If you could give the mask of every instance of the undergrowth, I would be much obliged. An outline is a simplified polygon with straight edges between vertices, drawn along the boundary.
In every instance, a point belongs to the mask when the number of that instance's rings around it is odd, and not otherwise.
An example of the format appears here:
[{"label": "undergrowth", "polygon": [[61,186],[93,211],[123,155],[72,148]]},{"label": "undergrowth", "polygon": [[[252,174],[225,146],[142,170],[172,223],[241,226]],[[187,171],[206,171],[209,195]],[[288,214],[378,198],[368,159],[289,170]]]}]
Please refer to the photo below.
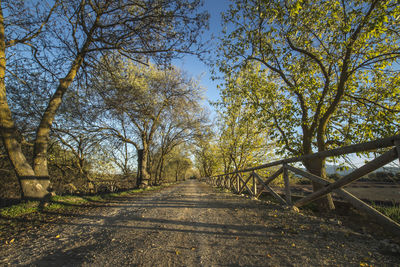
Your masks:
[{"label": "undergrowth", "polygon": [[145,189],[134,189],[126,191],[111,193],[87,196],[73,196],[75,195],[53,196],[48,202],[32,201],[24,201],[18,204],[7,207],[0,208],[0,215],[7,218],[16,218],[32,213],[39,212],[54,211],[58,211],[82,207],[83,206],[88,205],[92,202],[105,202],[113,198],[124,197],[143,192],[156,190],[171,185],[166,183],[165,185],[149,187]]},{"label": "undergrowth", "polygon": [[34,212],[36,212],[38,207],[39,203],[38,201],[27,201],[29,202],[25,202],[10,206],[11,207],[6,207],[1,209],[0,212],[1,215],[7,217],[14,218],[12,217],[17,217]]},{"label": "undergrowth", "polygon": [[400,203],[393,203],[393,205],[391,206],[386,206],[374,204],[372,204],[375,209],[376,209],[393,220],[399,223],[400,223]]}]

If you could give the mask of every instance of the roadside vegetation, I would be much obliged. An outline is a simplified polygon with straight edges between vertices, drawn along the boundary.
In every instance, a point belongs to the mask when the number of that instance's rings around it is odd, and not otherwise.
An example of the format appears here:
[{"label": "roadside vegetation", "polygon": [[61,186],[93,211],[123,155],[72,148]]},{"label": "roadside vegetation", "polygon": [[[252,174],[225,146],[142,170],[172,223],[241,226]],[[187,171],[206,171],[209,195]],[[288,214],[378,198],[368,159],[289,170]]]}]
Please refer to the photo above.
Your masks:
[{"label": "roadside vegetation", "polygon": [[400,223],[400,203],[394,203],[391,205],[383,205],[373,204],[373,207],[393,220],[399,223]]},{"label": "roadside vegetation", "polygon": [[200,106],[203,92],[197,79],[192,78],[171,63],[187,54],[201,56],[206,52],[201,35],[208,26],[208,13],[201,9],[201,2],[184,0],[170,1],[75,1],[66,0],[24,1],[2,1],[0,8],[0,48],[0,118],[2,138],[0,142],[0,199],[33,198],[43,198],[51,192],[58,194],[89,194],[111,192],[137,187],[146,187],[187,178],[197,174],[190,156],[190,143],[207,124],[207,115]]},{"label": "roadside vegetation", "polygon": [[174,183],[166,183],[161,186],[150,186],[152,187],[134,189],[118,192],[84,196],[72,195],[54,196],[47,201],[23,201],[20,203],[6,207],[0,208],[0,216],[4,219],[13,219],[34,213],[43,214],[47,212],[58,212],[76,209],[84,208],[92,205],[96,206],[96,203],[106,203],[112,199],[124,197],[129,197],[144,192],[158,190],[170,185]]}]

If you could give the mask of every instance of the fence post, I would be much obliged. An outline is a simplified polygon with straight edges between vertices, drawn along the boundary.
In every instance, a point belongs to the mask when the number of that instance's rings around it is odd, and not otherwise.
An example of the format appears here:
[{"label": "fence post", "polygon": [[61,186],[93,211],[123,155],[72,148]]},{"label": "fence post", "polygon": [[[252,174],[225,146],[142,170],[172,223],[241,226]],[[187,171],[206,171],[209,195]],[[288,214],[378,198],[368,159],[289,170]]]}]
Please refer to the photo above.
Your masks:
[{"label": "fence post", "polygon": [[252,173],[253,185],[253,196],[256,197],[257,197],[257,181],[254,170]]},{"label": "fence post", "polygon": [[292,205],[291,195],[289,179],[288,174],[287,164],[283,164],[283,176],[285,188],[286,201],[288,205]]},{"label": "fence post", "polygon": [[240,180],[238,174],[236,174],[236,179],[237,183],[236,184],[237,190],[236,190],[238,194],[240,190]]}]

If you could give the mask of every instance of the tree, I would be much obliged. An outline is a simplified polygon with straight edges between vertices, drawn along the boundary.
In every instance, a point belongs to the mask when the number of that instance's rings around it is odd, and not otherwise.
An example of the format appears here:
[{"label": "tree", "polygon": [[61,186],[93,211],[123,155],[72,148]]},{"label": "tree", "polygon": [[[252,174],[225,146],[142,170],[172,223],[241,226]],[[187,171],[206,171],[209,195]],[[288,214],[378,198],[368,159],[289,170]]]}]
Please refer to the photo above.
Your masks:
[{"label": "tree", "polygon": [[245,95],[238,93],[238,88],[243,89],[248,81],[241,79],[244,77],[239,77],[236,79],[230,80],[221,92],[221,100],[214,104],[218,109],[220,130],[219,139],[217,142],[219,149],[219,153],[223,161],[225,173],[246,168],[260,164],[268,159],[272,150],[270,144],[270,140],[268,140],[269,130],[263,123],[263,119],[255,115],[255,111],[248,103]]},{"label": "tree", "polygon": [[187,172],[192,168],[193,164],[189,157],[187,147],[188,146],[182,145],[176,147],[170,152],[165,160],[165,167],[162,180],[167,181],[173,181],[177,182],[181,180],[185,180]]},{"label": "tree", "polygon": [[[78,84],[77,76],[85,78],[86,71],[98,58],[101,53],[113,51],[137,61],[150,57],[159,62],[165,62],[181,53],[195,53],[199,47],[198,41],[201,32],[206,26],[207,14],[196,12],[199,1],[142,0],[104,1],[90,1],[82,0],[65,1],[59,0],[49,8],[46,2],[40,1],[37,5],[23,1],[8,1],[0,4],[0,115],[1,132],[7,153],[21,184],[23,196],[33,198],[41,198],[47,195],[50,182],[48,176],[47,155],[50,131],[57,112],[68,89],[74,84]],[[20,142],[16,137],[16,127],[7,98],[6,83],[14,79],[9,76],[18,75],[11,70],[21,65],[32,66],[44,72],[49,85],[47,104],[40,112],[40,120],[35,133],[32,165],[22,151]],[[6,55],[14,55],[14,59],[7,58],[9,64],[6,67]]]},{"label": "tree", "polygon": [[204,125],[202,130],[202,134],[198,136],[195,140],[195,144],[193,148],[193,153],[195,157],[195,165],[199,172],[201,177],[210,177],[218,173],[223,171],[223,167],[222,164],[221,159],[218,155],[218,151],[219,149],[216,143],[215,139],[216,133],[212,129],[210,125]]},{"label": "tree", "polygon": [[[160,69],[149,62],[146,66],[132,62],[121,61],[104,57],[104,64],[101,64],[95,79],[93,83],[93,87],[100,96],[104,105],[104,109],[110,118],[116,118],[123,123],[123,127],[130,127],[131,130],[126,130],[123,134],[118,127],[110,126],[110,119],[105,119],[99,129],[107,130],[111,134],[125,142],[132,144],[138,152],[139,168],[138,186],[145,187],[148,185],[150,178],[149,168],[151,167],[149,163],[150,152],[155,140],[157,132],[163,120],[166,116],[175,116],[179,118],[178,111],[181,111],[186,105],[195,104],[196,99],[198,99],[199,88],[195,81],[186,77],[181,71],[173,67],[166,69]],[[124,134],[130,132],[130,138]],[[188,128],[180,130],[184,132]]]},{"label": "tree", "polygon": [[172,152],[176,147],[184,144],[188,145],[194,141],[201,133],[200,129],[207,121],[205,113],[202,110],[199,101],[200,100],[199,95],[194,95],[188,99],[188,97],[181,99],[182,101],[168,110],[161,120],[156,139],[154,143],[155,153],[152,153],[154,158],[154,183],[157,184],[161,182],[163,173],[164,173],[165,161],[166,156]]},{"label": "tree", "polygon": [[[398,91],[399,77],[396,62],[400,55],[398,36],[400,25],[397,20],[400,9],[397,1],[278,1],[238,0],[224,16],[224,20],[231,30],[223,36],[221,49],[226,60],[221,60],[219,64],[223,72],[228,73],[248,67],[253,78],[259,79],[261,87],[246,92],[270,120],[278,134],[274,135],[287,152],[293,155],[301,155],[321,151],[351,142],[371,139],[378,136],[391,135],[398,131],[398,122],[399,103],[395,96]],[[309,172],[326,178],[324,159],[303,162]],[[366,111],[368,106],[373,107],[374,112]],[[382,128],[375,132],[377,124]],[[329,204],[332,209],[333,203],[330,198]],[[314,189],[319,189],[318,185],[314,183]],[[261,64],[259,70],[256,63]]]}]

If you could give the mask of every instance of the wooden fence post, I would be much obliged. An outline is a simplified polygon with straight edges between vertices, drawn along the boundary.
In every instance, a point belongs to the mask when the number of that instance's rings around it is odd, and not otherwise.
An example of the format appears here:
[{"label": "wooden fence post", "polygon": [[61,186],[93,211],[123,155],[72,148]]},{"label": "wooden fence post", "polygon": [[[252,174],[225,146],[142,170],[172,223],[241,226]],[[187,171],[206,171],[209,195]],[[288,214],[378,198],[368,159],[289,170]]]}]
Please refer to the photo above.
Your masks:
[{"label": "wooden fence post", "polygon": [[252,173],[253,187],[253,196],[256,197],[257,197],[257,180],[254,174],[254,170]]},{"label": "wooden fence post", "polygon": [[283,178],[285,187],[285,191],[286,201],[288,205],[292,205],[291,193],[290,189],[290,185],[287,166],[286,164],[283,164]]},{"label": "wooden fence post", "polygon": [[238,172],[236,175],[236,182],[237,180],[236,186],[236,190],[238,194],[240,190],[240,180]]}]

